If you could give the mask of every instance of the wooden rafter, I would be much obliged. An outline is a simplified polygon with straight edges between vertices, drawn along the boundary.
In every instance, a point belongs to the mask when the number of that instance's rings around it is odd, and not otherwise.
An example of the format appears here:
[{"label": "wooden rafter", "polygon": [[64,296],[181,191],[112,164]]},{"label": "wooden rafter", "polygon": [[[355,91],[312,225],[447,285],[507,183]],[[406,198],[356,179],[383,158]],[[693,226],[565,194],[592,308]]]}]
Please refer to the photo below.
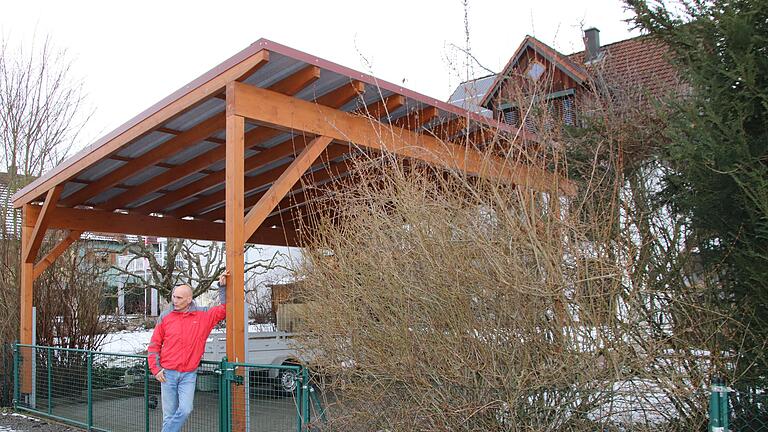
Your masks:
[{"label": "wooden rafter", "polygon": [[[225,151],[224,147],[218,147],[194,158],[183,165],[159,175],[125,193],[114,198],[100,207],[109,210],[120,208],[181,178],[198,171],[202,168],[224,159]],[[365,88],[360,81],[353,80],[348,84],[340,87],[317,98],[314,102],[320,105],[339,108],[361,94]],[[198,188],[190,187],[186,189],[189,193],[175,193],[174,197],[163,196],[143,204],[140,208],[132,209],[132,211],[143,213],[157,212],[162,210],[167,204],[204,191],[206,187]],[[250,148],[284,132],[274,129],[259,127],[245,134],[245,148]],[[291,76],[285,79],[291,79],[291,85],[285,84],[281,81],[271,87],[286,90],[296,89],[298,81]],[[210,174],[215,175],[219,178],[224,174],[223,172]],[[203,185],[211,181],[207,180],[197,185]]]},{"label": "wooden rafter", "polygon": [[63,185],[58,185],[46,193],[46,198],[40,213],[36,219],[36,222],[29,241],[23,251],[23,263],[34,263],[43,240],[49,224],[56,210],[56,205],[63,189]]},{"label": "wooden rafter", "polygon": [[[225,203],[225,195],[221,192],[211,194],[201,197],[194,201],[186,205],[168,212],[169,215],[176,217],[196,216],[201,212],[212,207]],[[254,190],[268,185],[277,180],[285,169],[285,165],[281,165],[259,175],[251,177],[246,177],[244,181],[244,190],[248,193]],[[321,159],[330,160],[337,158],[348,152],[348,147],[342,146],[334,145],[329,147]]]},{"label": "wooden rafter", "polygon": [[[292,130],[330,137],[342,141],[348,141],[373,149],[387,151],[401,156],[422,160],[434,165],[462,171],[472,175],[494,178],[537,190],[549,190],[551,184],[557,183],[561,192],[572,196],[577,188],[566,179],[555,178],[553,174],[541,169],[521,164],[512,167],[502,158],[487,156],[475,150],[404,129],[382,125],[388,133],[378,133],[370,127],[370,120],[339,111],[315,105],[302,100],[240,83],[234,83],[234,110],[237,114],[256,121]],[[284,112],[290,112],[292,116],[284,116]]]},{"label": "wooden rafter", "polygon": [[450,140],[453,136],[457,134],[467,127],[469,123],[467,117],[457,117],[450,120],[443,122],[432,127],[429,132],[436,137],[443,140]]},{"label": "wooden rafter", "polygon": [[401,107],[405,104],[405,98],[401,95],[395,94],[387,97],[383,100],[380,100],[360,109],[358,113],[378,120],[385,117],[389,117],[393,112]]},{"label": "wooden rafter", "polygon": [[[153,200],[133,210],[133,212],[142,213],[147,213],[155,211],[160,212],[164,210],[167,206],[211,189],[219,185],[226,180],[225,169],[202,178]],[[305,145],[305,138],[301,137],[289,139],[278,145],[248,158],[244,161],[244,169],[246,173],[254,170],[270,162],[294,155],[303,149]]]},{"label": "wooden rafter", "polygon": [[414,130],[419,128],[438,116],[438,112],[437,108],[429,106],[411,113],[398,119],[394,122],[394,126],[410,130]]},{"label": "wooden rafter", "polygon": [[312,140],[288,167],[283,172],[245,217],[245,234],[247,238],[261,226],[261,224],[283,198],[286,194],[306,172],[310,168],[314,162],[331,142],[333,138],[323,137],[319,137]]},{"label": "wooden rafter", "polygon": [[97,181],[75,192],[63,200],[64,206],[72,206],[84,203],[90,198],[108,189],[123,180],[152,165],[165,159],[188,146],[199,143],[223,128],[225,119],[223,114],[218,114],[211,117],[185,132],[171,139],[105,175]]}]

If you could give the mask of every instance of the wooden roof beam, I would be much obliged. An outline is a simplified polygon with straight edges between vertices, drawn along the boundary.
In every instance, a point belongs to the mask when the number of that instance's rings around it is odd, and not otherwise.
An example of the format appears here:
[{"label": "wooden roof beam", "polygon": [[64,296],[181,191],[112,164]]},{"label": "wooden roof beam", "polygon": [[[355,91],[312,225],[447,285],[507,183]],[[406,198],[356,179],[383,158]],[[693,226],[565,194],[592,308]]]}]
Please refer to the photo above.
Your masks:
[{"label": "wooden roof beam", "polygon": [[464,171],[469,174],[492,178],[541,191],[550,191],[555,183],[561,192],[572,196],[576,191],[575,184],[539,168],[520,164],[512,166],[504,159],[485,155],[473,149],[447,142],[442,142],[436,138],[404,129],[383,125],[389,133],[379,133],[371,128],[370,120],[337,110],[320,106],[295,98],[241,83],[233,83],[234,96],[231,102],[234,113],[256,121],[291,130],[303,131],[310,134],[328,136],[340,141],[347,141],[366,147],[424,161],[437,166]]},{"label": "wooden roof beam", "polygon": [[[159,217],[116,213],[97,210],[90,210],[59,207],[50,220],[49,229],[66,229],[74,232],[81,231],[179,238],[216,241],[224,241],[224,224],[204,221],[186,220],[167,217]],[[272,245],[293,246],[293,244],[286,244],[284,235],[281,230],[271,229],[257,230],[248,242]],[[40,211],[38,206],[31,206],[30,215],[36,218]]]}]

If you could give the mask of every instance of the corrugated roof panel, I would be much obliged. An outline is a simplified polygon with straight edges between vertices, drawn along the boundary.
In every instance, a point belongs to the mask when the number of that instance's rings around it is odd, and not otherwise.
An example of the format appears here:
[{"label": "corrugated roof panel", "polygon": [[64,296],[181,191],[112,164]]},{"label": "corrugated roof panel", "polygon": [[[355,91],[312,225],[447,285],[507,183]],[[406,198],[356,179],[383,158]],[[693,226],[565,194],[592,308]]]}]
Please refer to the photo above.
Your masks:
[{"label": "corrugated roof panel", "polygon": [[258,146],[263,149],[268,149],[273,147],[292,138],[298,136],[287,132],[276,136],[270,139],[265,141]]},{"label": "corrugated roof panel", "polygon": [[189,197],[182,200],[173,202],[170,205],[159,210],[161,212],[168,212],[181,207],[192,202],[197,199],[194,197]]},{"label": "corrugated roof panel", "polygon": [[275,168],[287,164],[294,158],[290,156],[286,157],[276,160],[272,161],[246,174],[246,177],[255,177],[265,172]]},{"label": "corrugated roof panel", "polygon": [[126,162],[110,159],[105,159],[96,163],[78,175],[77,179],[88,181],[93,181],[97,180],[106,174],[118,168],[126,163]]},{"label": "corrugated roof panel", "polygon": [[126,206],[125,207],[130,209],[131,208],[135,208],[140,206],[151,201],[160,197],[164,195],[163,194],[159,192],[153,192],[155,193],[148,194],[134,202],[130,203]]},{"label": "corrugated roof panel", "polygon": [[256,86],[266,88],[273,84],[298,71],[307,66],[307,63],[278,53],[270,50],[270,57],[269,62],[257,70],[250,76],[244,80],[245,83]]},{"label": "corrugated roof panel", "polygon": [[127,189],[121,188],[110,188],[87,201],[89,205],[90,204],[96,205],[104,202],[124,192]]},{"label": "corrugated roof panel", "polygon": [[130,186],[139,185],[160,174],[161,174],[168,169],[156,166],[151,166],[147,168],[142,170],[134,175],[123,181],[123,183]]},{"label": "corrugated roof panel", "polygon": [[225,108],[225,103],[223,100],[216,98],[211,98],[186,111],[182,114],[163,125],[171,129],[185,131],[195,126],[201,122],[217,114],[224,112]]},{"label": "corrugated roof panel", "polygon": [[178,189],[194,182],[203,178],[207,176],[207,174],[202,173],[194,173],[184,177],[169,185],[165,189],[172,191]]},{"label": "corrugated roof panel", "polygon": [[203,196],[209,196],[215,194],[224,190],[225,188],[225,184],[221,184],[201,194],[198,195]]},{"label": "corrugated roof panel", "polygon": [[117,153],[118,156],[129,158],[136,158],[153,149],[174,137],[174,135],[161,132],[154,131],[152,132],[132,141]]},{"label": "corrugated roof panel", "polygon": [[71,182],[67,182],[61,194],[61,199],[65,198],[70,195],[87,186],[86,184],[82,183]]},{"label": "corrugated roof panel", "polygon": [[208,141],[204,141],[187,148],[182,151],[175,154],[170,158],[165,160],[164,162],[174,165],[180,165],[198,156],[222,145],[223,144],[213,143]]}]

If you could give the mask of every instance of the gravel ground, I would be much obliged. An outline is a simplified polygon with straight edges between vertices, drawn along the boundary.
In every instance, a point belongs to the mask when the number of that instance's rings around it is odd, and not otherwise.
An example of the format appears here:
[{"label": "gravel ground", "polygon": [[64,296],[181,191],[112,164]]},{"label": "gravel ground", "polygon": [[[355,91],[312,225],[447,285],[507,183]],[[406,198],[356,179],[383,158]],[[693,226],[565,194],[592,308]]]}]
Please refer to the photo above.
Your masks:
[{"label": "gravel ground", "polygon": [[83,430],[76,428],[56,423],[42,420],[8,411],[3,410],[0,414],[0,432],[80,432]]}]

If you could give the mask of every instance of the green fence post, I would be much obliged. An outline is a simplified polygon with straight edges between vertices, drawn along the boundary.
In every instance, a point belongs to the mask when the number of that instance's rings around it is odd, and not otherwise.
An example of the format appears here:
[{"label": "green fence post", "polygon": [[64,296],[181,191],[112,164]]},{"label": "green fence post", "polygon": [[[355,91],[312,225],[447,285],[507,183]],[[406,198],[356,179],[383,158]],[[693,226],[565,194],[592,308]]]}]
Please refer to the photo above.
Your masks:
[{"label": "green fence post", "polygon": [[728,431],[729,425],[729,409],[728,405],[729,401],[728,387],[726,385],[725,381],[722,381],[719,393],[719,402],[720,424],[724,431]]},{"label": "green fence post", "polygon": [[90,431],[92,430],[93,422],[92,392],[93,388],[92,377],[92,367],[93,355],[92,351],[88,351],[87,354],[87,430]]},{"label": "green fence post", "polygon": [[[148,359],[144,361],[144,400],[145,422],[145,432],[149,432],[149,382],[150,376],[149,372]],[[157,404],[159,405],[160,400]]]},{"label": "green fence post", "polygon": [[229,415],[229,386],[228,365],[227,358],[223,357],[219,365],[219,432],[230,432]]},{"label": "green fence post", "polygon": [[307,428],[307,430],[310,422],[309,395],[309,385],[310,387],[308,369],[302,366],[301,371],[302,376],[301,383],[302,395],[301,393],[302,415],[303,421]]},{"label": "green fence post", "polygon": [[19,408],[17,407],[19,400],[20,396],[19,369],[19,364],[20,360],[19,349],[18,343],[14,343],[14,353],[13,357],[14,369],[14,378],[13,385],[14,389],[13,404],[14,409]]},{"label": "green fence post", "polygon": [[723,387],[720,382],[720,379],[715,377],[712,381],[709,408],[709,432],[721,432],[725,431],[724,426],[722,423],[721,402],[721,390]]},{"label": "green fence post", "polygon": [[48,347],[46,351],[47,351],[47,390],[48,410],[48,414],[52,414],[52,368],[51,351],[51,347]]}]

